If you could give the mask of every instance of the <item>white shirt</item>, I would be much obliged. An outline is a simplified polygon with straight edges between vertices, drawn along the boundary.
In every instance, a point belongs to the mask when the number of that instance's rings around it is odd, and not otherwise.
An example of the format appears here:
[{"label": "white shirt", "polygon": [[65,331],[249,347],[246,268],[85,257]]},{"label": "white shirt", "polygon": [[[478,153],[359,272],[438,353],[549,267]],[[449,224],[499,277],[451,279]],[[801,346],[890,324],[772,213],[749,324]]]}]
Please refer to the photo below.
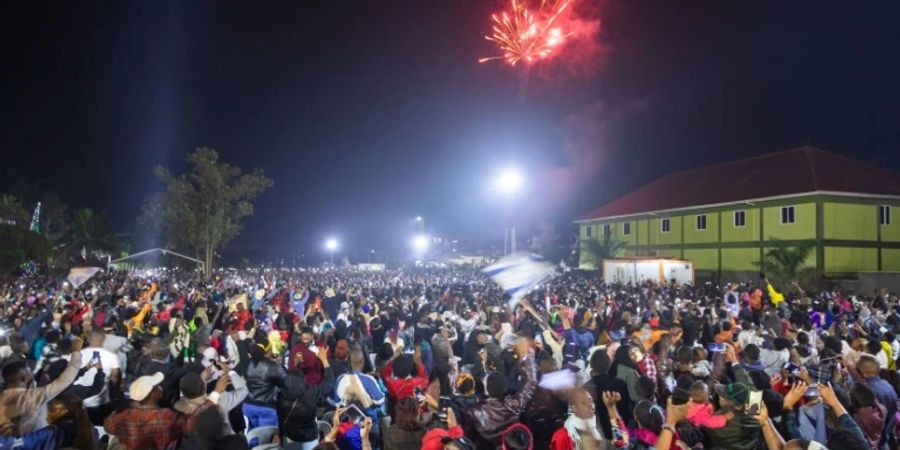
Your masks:
[{"label": "white shirt", "polygon": [[[102,369],[106,376],[106,381],[100,393],[94,396],[86,398],[82,401],[85,407],[96,407],[110,402],[109,387],[109,380],[114,369],[121,369],[117,355],[104,348],[96,347],[88,347],[81,350],[82,363],[82,367],[89,365],[95,352],[99,353]],[[74,385],[87,386],[92,386],[98,369],[92,368],[87,371],[79,378],[75,380]]]}]

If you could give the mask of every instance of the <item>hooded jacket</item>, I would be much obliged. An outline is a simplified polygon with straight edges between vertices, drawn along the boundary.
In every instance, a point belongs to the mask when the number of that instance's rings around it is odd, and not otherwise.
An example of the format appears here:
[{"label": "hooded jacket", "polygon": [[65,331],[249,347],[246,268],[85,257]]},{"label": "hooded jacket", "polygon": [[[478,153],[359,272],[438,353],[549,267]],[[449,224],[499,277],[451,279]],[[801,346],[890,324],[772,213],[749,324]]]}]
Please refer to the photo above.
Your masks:
[{"label": "hooded jacket", "polygon": [[509,426],[518,421],[519,417],[524,411],[531,399],[537,386],[535,361],[533,356],[526,356],[520,360],[520,373],[524,374],[525,380],[517,393],[500,398],[490,398],[471,407],[466,414],[467,425],[473,429],[468,435],[481,437],[485,442],[480,443],[479,448],[483,447],[487,442],[486,448],[500,448],[502,434]]}]

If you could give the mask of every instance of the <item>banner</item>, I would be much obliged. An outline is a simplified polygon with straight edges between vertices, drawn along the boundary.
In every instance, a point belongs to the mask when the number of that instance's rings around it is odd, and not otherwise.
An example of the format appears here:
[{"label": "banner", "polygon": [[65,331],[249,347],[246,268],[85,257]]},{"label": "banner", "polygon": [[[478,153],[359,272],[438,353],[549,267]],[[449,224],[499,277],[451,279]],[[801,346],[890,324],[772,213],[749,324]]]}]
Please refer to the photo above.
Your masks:
[{"label": "banner", "polygon": [[553,266],[543,261],[540,257],[526,253],[517,253],[502,258],[493,264],[485,268],[484,272],[506,291],[511,297],[509,304],[510,308],[515,307],[519,300],[538,285],[553,278],[555,274],[555,270]]},{"label": "banner", "polygon": [[70,270],[66,280],[76,289],[102,269],[98,267],[75,267]]}]

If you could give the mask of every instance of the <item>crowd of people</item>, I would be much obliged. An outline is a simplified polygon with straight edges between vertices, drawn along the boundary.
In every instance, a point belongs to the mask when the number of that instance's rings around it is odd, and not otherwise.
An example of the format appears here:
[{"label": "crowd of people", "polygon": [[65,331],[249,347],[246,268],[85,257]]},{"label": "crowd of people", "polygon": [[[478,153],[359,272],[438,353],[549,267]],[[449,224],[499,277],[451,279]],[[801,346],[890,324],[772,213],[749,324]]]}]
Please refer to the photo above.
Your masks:
[{"label": "crowd of people", "polygon": [[478,270],[431,269],[372,272],[340,270],[220,270],[210,281],[193,272],[166,270],[99,273],[77,287],[60,278],[33,274],[7,279],[0,288],[2,387],[0,394],[0,449],[269,449],[508,449],[513,450],[674,449],[898,449],[898,419],[900,306],[895,295],[885,292],[845,294],[837,290],[806,292],[798,285],[774,286],[763,278],[743,283],[694,286],[652,281],[631,285],[605,283],[597,273],[570,272],[540,286],[517,302]]}]

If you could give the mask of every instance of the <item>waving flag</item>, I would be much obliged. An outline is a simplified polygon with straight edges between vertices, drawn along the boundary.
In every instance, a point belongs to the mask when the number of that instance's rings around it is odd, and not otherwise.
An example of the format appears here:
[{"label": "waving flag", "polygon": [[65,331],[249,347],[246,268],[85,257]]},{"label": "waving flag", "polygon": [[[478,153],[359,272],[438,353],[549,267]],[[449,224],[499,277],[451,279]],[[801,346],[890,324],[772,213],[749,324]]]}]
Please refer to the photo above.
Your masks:
[{"label": "waving flag", "polygon": [[76,289],[80,287],[85,282],[92,277],[98,272],[102,270],[100,267],[75,267],[70,270],[66,280]]},{"label": "waving flag", "polygon": [[538,285],[553,278],[555,274],[555,268],[544,261],[538,256],[526,253],[517,253],[502,258],[493,264],[485,268],[484,272],[506,291],[511,297],[509,304],[510,308],[514,307],[524,296]]}]

